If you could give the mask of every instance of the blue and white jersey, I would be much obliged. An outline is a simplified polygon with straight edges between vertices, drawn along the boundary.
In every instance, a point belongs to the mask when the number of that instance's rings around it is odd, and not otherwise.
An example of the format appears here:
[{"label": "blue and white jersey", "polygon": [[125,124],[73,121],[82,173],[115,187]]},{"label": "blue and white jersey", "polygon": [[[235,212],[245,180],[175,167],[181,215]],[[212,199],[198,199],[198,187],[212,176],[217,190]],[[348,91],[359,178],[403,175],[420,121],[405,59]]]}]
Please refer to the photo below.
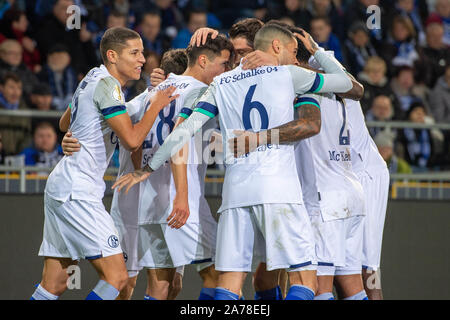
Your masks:
[{"label": "blue and white jersey", "polygon": [[[173,86],[177,88],[173,94],[181,95],[162,110],[161,110],[143,144],[142,157],[142,166],[147,165],[151,160],[153,156],[173,129],[178,116],[186,118],[191,114],[194,103],[204,92],[208,86],[192,77],[188,76],[169,74],[168,78],[157,86],[150,94],[149,99],[159,90],[165,89],[169,86]],[[163,166],[151,174],[149,178],[142,182],[140,187],[139,224],[165,223],[169,214],[168,209],[171,206],[176,194],[175,186],[171,171],[170,165],[167,161]],[[189,159],[187,168],[190,215],[188,222],[198,222],[198,218],[199,206],[210,214],[209,208],[204,197],[204,179],[206,172],[206,165],[202,160],[202,155],[198,158],[194,145],[195,135],[191,140],[189,147]],[[151,103],[147,99],[146,106]]]},{"label": "blue and white jersey", "polygon": [[323,85],[323,77],[313,72],[293,66],[267,66],[247,71],[240,67],[216,77],[211,85],[194,110],[213,117],[218,114],[223,141],[226,170],[222,196],[222,205],[218,212],[233,208],[269,203],[302,203],[300,182],[296,173],[294,150],[292,145],[269,144],[258,147],[255,151],[236,159],[230,151],[228,140],[235,137],[233,130],[250,130],[259,131],[273,128],[294,120],[293,103],[296,94],[302,94],[310,90],[314,91]]},{"label": "blue and white jersey", "polygon": [[332,94],[323,94],[321,95],[304,95],[298,98],[295,106],[300,108],[303,103],[317,100],[321,110],[321,129],[320,133],[301,142],[296,149],[297,165],[300,172],[305,201],[309,214],[316,214],[320,211],[325,221],[345,218],[358,215],[364,215],[364,199],[363,190],[358,178],[352,169],[351,152],[351,144],[353,137],[350,133],[348,120],[345,105]]},{"label": "blue and white jersey", "polygon": [[105,189],[103,177],[117,144],[118,140],[106,120],[110,118],[127,112],[123,93],[119,81],[111,76],[105,66],[92,69],[80,83],[72,98],[71,109],[71,119],[70,130],[79,141],[81,145],[81,150],[69,157],[65,156],[58,164],[49,176],[45,190],[48,195],[56,200],[65,201],[70,197],[76,200],[85,200],[98,202],[102,201]]},{"label": "blue and white jersey", "polygon": [[346,108],[348,116],[349,128],[352,135],[352,142],[351,147],[353,170],[356,172],[360,172],[364,170],[373,170],[384,169],[387,167],[386,163],[380,154],[376,145],[369,133],[369,132],[366,126],[364,117],[360,103],[357,101],[346,99]]}]

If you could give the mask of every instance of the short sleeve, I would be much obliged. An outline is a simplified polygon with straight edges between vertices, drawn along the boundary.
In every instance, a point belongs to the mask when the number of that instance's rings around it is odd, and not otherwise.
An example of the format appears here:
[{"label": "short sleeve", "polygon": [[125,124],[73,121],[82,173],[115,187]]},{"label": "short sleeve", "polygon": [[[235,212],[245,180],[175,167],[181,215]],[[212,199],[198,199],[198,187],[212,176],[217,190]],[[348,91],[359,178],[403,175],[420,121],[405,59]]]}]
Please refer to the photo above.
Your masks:
[{"label": "short sleeve", "polygon": [[319,90],[323,84],[323,76],[320,74],[310,70],[301,67],[295,66],[287,66],[287,67],[291,75],[294,89],[295,93],[299,95],[309,92],[315,92]]},{"label": "short sleeve", "polygon": [[186,119],[191,115],[194,108],[202,96],[206,91],[208,87],[207,88],[206,86],[201,88],[195,89],[189,92],[186,96],[183,102],[183,105],[181,110],[179,116],[184,118]]},{"label": "short sleeve", "polygon": [[95,104],[104,117],[106,119],[107,119],[123,114],[127,112],[125,104],[125,100],[119,84],[117,80],[112,77],[106,77],[99,81],[95,90],[93,99]]}]

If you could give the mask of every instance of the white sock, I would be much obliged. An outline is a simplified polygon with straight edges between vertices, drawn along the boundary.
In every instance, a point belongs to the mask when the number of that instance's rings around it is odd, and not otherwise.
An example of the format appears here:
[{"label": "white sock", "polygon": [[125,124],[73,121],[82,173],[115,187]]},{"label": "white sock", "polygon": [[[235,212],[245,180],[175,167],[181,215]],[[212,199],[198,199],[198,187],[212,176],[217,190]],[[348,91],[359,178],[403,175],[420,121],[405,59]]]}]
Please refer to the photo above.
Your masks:
[{"label": "white sock", "polygon": [[54,295],[49,292],[46,290],[39,284],[32,296],[33,299],[36,300],[56,300],[60,297],[55,295]]}]

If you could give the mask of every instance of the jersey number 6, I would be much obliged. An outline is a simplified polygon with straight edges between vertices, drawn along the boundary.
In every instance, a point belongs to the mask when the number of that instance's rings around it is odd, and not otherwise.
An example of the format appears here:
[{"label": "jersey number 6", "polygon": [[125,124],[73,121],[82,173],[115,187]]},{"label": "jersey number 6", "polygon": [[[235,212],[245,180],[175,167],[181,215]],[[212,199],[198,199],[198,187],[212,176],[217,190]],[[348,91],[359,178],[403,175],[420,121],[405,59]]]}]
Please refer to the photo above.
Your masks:
[{"label": "jersey number 6", "polygon": [[257,101],[252,101],[253,96],[256,88],[256,84],[250,87],[246,95],[242,113],[242,117],[245,130],[253,129],[252,124],[250,118],[250,113],[252,109],[256,109],[259,113],[261,118],[261,130],[267,129],[269,125],[269,120],[267,111],[263,104]]}]

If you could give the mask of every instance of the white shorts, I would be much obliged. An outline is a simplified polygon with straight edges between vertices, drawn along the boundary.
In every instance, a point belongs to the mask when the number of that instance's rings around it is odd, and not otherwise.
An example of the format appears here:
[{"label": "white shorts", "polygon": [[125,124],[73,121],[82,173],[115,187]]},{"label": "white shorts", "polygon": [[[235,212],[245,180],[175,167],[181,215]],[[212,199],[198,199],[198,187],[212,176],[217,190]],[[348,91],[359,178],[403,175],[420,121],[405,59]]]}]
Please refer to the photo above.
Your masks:
[{"label": "white shorts", "polygon": [[211,216],[211,219],[205,219],[198,223],[187,223],[179,229],[173,229],[169,227],[167,223],[161,224],[151,224],[139,226],[139,242],[138,246],[139,266],[147,268],[174,268],[185,265],[214,262],[215,258],[215,250],[217,230],[217,224]]},{"label": "white shorts", "polygon": [[[119,237],[129,277],[137,276],[139,272],[142,268],[139,267],[138,260],[138,201],[139,193],[132,189],[127,195],[123,194],[114,193],[111,208],[111,216],[119,233]],[[130,198],[125,198],[127,196]]]},{"label": "white shorts", "polygon": [[317,261],[318,259],[317,275],[336,275],[361,274],[362,248],[362,244],[364,221],[364,216],[355,216],[344,219],[340,219],[324,222],[321,215],[310,215],[315,238]]},{"label": "white shorts", "polygon": [[118,232],[111,217],[104,207],[102,202],[95,202],[80,200],[68,200],[65,202],[58,201],[44,194],[44,211],[45,215],[43,239],[39,252],[39,256],[65,258],[71,258],[72,260],[89,259],[95,259],[122,253]]},{"label": "white shorts", "polygon": [[365,196],[366,214],[363,241],[363,257],[362,262],[363,268],[367,268],[376,271],[380,266],[382,243],[384,225],[389,192],[389,172],[387,168],[367,173],[369,172],[362,172],[357,174],[363,187]]},{"label": "white shorts", "polygon": [[304,206],[296,204],[263,204],[253,206],[228,209],[223,211],[220,215],[218,227],[216,258],[216,270],[223,271],[250,272],[257,262],[266,261],[268,271],[279,269],[295,269],[316,264],[316,259],[314,251],[314,240],[309,218]]}]

